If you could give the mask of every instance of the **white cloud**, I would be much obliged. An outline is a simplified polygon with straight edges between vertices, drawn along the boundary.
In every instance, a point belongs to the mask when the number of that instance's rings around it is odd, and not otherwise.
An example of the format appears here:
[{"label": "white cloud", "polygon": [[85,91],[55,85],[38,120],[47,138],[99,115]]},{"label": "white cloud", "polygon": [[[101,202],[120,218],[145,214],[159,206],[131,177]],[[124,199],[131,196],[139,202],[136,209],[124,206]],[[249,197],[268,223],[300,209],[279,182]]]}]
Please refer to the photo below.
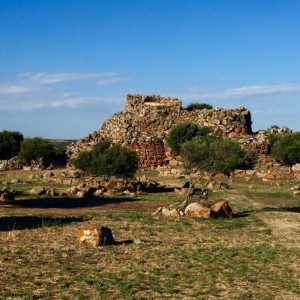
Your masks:
[{"label": "white cloud", "polygon": [[234,99],[234,100],[243,98],[247,97],[248,98],[254,96],[273,96],[287,94],[300,94],[300,85],[286,84],[281,84],[277,85],[264,85],[246,86],[240,87],[221,90],[203,90],[195,91],[193,90],[189,92],[182,95],[182,98],[189,100],[215,100]]},{"label": "white cloud", "polygon": [[33,88],[28,87],[20,85],[0,85],[0,94],[7,95],[17,95],[29,92],[33,90]]},{"label": "white cloud", "polygon": [[299,93],[300,91],[300,86],[298,85],[286,84],[282,84],[280,85],[263,85],[249,86],[230,89],[228,89],[224,91],[224,95],[229,95],[229,96],[233,95],[240,96],[264,95],[280,94],[285,93]]},{"label": "white cloud", "polygon": [[[17,79],[13,82],[0,84],[0,111],[27,111],[46,108],[59,108],[63,107],[76,108],[82,106],[97,105],[105,103],[117,103],[119,99],[108,98],[100,95],[107,94],[107,90],[106,86],[112,85],[129,79],[114,72],[104,72],[100,73],[58,73],[54,74],[44,73],[26,73],[19,75]],[[78,81],[91,81],[94,86],[92,88],[94,95],[90,95],[91,91],[91,84],[86,87],[77,84]],[[66,83],[60,86],[59,83]]]},{"label": "white cloud", "polygon": [[58,100],[51,102],[50,106],[54,108],[65,107],[74,108],[79,107],[83,105],[98,104],[100,104],[108,100],[106,99],[108,98],[100,97],[88,97],[74,96],[68,95],[68,97],[64,97]]},{"label": "white cloud", "polygon": [[127,79],[114,72],[92,73],[61,73],[51,74],[43,72],[39,73],[28,73],[20,74],[20,77],[23,82],[31,84],[54,84],[64,82],[76,81],[91,80],[95,80],[100,83],[104,81],[105,85],[116,83]]}]

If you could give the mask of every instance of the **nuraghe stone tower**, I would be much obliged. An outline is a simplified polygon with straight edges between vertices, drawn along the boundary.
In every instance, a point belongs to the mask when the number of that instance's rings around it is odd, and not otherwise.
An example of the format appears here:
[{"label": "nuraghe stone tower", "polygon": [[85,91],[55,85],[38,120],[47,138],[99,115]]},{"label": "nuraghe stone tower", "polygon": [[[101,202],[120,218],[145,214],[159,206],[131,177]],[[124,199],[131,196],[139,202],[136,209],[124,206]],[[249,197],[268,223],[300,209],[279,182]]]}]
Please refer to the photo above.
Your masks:
[{"label": "nuraghe stone tower", "polygon": [[67,152],[69,159],[76,158],[81,151],[90,150],[93,145],[104,139],[109,139],[113,143],[118,143],[128,147],[138,155],[140,167],[160,166],[167,162],[168,151],[166,145],[166,138],[171,130],[176,124],[184,122],[193,122],[201,126],[210,126],[224,135],[231,139],[237,140],[243,148],[255,151],[256,153],[263,154],[267,152],[269,144],[267,139],[264,134],[253,135],[251,127],[251,112],[243,107],[238,107],[234,110],[230,109],[221,109],[219,108],[188,111],[181,107],[182,102],[176,98],[162,97],[158,95],[127,95],[126,105],[123,110],[115,114],[104,122],[98,131],[93,132],[86,137],[72,144],[68,147]]}]

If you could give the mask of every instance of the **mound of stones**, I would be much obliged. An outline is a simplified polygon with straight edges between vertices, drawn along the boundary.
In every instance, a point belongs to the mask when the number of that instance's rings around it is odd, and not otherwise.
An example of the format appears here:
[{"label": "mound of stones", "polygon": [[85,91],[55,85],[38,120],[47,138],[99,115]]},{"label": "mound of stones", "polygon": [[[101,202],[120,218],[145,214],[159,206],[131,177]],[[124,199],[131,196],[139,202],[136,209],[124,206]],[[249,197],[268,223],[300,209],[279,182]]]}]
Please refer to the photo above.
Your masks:
[{"label": "mound of stones", "polygon": [[68,190],[68,194],[70,194],[80,198],[91,196],[102,196],[109,197],[125,195],[132,197],[136,197],[136,196],[144,193],[153,191],[159,187],[158,183],[145,177],[138,179],[119,179],[112,177],[114,178],[90,178],[85,180],[79,184],[71,187]]},{"label": "mound of stones", "polygon": [[151,215],[155,218],[178,218],[186,216],[186,217],[199,218],[209,218],[214,217],[216,218],[221,217],[231,219],[232,217],[232,210],[227,200],[223,200],[209,207],[207,207],[199,203],[191,203],[183,210],[179,208],[172,208],[172,206],[168,208],[164,207],[160,207]]}]

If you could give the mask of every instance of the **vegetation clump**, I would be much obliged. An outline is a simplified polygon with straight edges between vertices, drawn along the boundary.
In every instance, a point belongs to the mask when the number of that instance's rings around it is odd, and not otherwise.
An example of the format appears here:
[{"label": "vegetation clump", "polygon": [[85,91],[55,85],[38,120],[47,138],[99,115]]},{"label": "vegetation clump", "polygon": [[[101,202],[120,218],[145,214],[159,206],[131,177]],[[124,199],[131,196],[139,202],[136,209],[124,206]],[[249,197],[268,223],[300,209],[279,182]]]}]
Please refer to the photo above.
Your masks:
[{"label": "vegetation clump", "polygon": [[137,165],[138,159],[135,153],[134,153],[127,148],[120,145],[111,145],[110,141],[105,140],[95,145],[91,151],[82,151],[76,159],[72,160],[72,164],[77,168],[87,172],[92,175],[99,176],[133,177],[137,169]]},{"label": "vegetation clump", "polygon": [[209,104],[205,103],[192,103],[187,106],[186,110],[191,111],[198,110],[209,109],[213,109],[213,106]]},{"label": "vegetation clump", "polygon": [[196,124],[192,123],[180,123],[172,129],[167,138],[167,145],[172,148],[171,149],[173,154],[178,156],[181,152],[181,148],[183,144],[187,141],[193,140],[195,137],[200,136],[204,137],[205,136],[206,136],[213,131],[211,127],[201,127]]},{"label": "vegetation clump", "polygon": [[295,133],[277,134],[272,136],[271,143],[271,156],[277,160],[289,166],[291,166],[296,163],[300,163],[300,131]]},{"label": "vegetation clump", "polygon": [[23,135],[19,132],[15,131],[9,131],[5,130],[1,132],[0,133],[0,159],[2,160],[9,159],[13,157],[18,155],[20,148],[21,143],[24,139]]},{"label": "vegetation clump", "polygon": [[66,166],[67,159],[64,148],[56,148],[53,143],[46,139],[39,137],[35,137],[33,138],[28,138],[24,140],[21,144],[20,151],[18,155],[19,158],[29,161],[34,160],[42,160],[43,166],[47,167],[52,164],[56,166]]},{"label": "vegetation clump", "polygon": [[228,175],[236,169],[251,169],[258,159],[256,153],[243,151],[237,142],[218,136],[212,134],[212,129],[209,127],[199,127],[198,125],[191,123],[182,123],[173,128],[167,139],[167,143],[172,148],[172,153],[177,155],[180,154],[183,158],[187,169],[194,170],[200,172],[208,172],[212,177],[218,173],[222,173]]},{"label": "vegetation clump", "polygon": [[184,159],[186,166],[190,169],[194,169],[200,172],[208,172],[212,178],[214,176],[218,173],[222,173],[228,175],[242,164],[244,155],[242,150],[240,146],[237,142],[217,137],[206,137],[204,138],[196,138],[183,144],[181,153]]}]

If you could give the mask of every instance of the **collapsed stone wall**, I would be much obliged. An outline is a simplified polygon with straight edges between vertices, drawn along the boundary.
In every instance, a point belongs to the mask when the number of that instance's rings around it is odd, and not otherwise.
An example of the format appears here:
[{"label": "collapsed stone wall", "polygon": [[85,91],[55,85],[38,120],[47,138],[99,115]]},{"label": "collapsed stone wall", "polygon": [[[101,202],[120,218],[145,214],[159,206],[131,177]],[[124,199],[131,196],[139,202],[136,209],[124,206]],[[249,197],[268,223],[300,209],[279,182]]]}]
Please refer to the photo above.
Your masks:
[{"label": "collapsed stone wall", "polygon": [[255,151],[256,153],[263,154],[267,152],[269,144],[267,139],[264,134],[253,135],[251,125],[251,112],[242,106],[235,109],[223,109],[219,108],[188,111],[182,108],[182,101],[176,98],[162,97],[158,95],[127,95],[125,108],[108,119],[107,119],[99,129],[88,136],[68,146],[67,153],[69,159],[76,158],[80,152],[92,149],[93,145],[104,139],[109,139],[112,143],[127,146],[138,154],[140,167],[160,166],[169,161],[168,152],[166,145],[166,139],[169,133],[174,126],[180,123],[187,122],[192,122],[202,126],[209,126],[214,128],[214,130],[231,139],[237,140],[243,148]]},{"label": "collapsed stone wall", "polygon": [[[0,160],[0,171],[13,170],[18,170],[22,169],[27,170],[42,170],[44,169],[43,164],[43,158],[42,158],[35,160],[28,161],[26,160],[20,159],[16,156],[8,160]],[[52,164],[51,166],[47,168],[49,169],[52,168]]]}]

